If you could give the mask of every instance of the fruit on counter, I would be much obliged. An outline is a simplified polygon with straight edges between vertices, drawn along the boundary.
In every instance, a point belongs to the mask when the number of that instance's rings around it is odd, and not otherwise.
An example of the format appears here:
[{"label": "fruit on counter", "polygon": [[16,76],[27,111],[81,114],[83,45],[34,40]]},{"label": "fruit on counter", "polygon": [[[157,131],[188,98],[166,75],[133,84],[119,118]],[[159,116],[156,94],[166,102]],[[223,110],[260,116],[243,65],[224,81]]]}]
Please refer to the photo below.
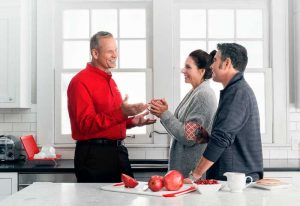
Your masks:
[{"label": "fruit on counter", "polygon": [[148,182],[148,186],[151,191],[156,192],[161,190],[164,186],[164,181],[163,183],[164,177],[156,175],[153,176],[151,176]]},{"label": "fruit on counter", "polygon": [[122,182],[124,183],[125,187],[132,188],[136,187],[138,185],[138,181],[134,179],[134,178],[122,173],[121,178]]},{"label": "fruit on counter", "polygon": [[164,185],[166,189],[171,191],[178,190],[183,186],[184,182],[184,178],[182,174],[179,171],[175,170],[170,170],[164,177]]},{"label": "fruit on counter", "polygon": [[214,179],[210,179],[202,180],[199,179],[194,182],[194,183],[198,184],[199,186],[199,184],[203,185],[214,184],[219,184],[219,182],[218,181]]}]

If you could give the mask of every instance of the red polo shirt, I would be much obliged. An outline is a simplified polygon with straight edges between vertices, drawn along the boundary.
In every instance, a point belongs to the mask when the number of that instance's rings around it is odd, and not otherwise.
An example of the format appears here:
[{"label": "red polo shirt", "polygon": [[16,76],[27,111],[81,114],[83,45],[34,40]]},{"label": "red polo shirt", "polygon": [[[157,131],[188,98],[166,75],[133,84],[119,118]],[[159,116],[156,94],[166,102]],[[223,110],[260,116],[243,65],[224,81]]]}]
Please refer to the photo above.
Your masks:
[{"label": "red polo shirt", "polygon": [[88,63],[85,69],[81,71],[73,77],[69,85],[67,93],[68,97],[68,108],[71,125],[72,137],[75,140],[84,140],[96,138],[119,139],[124,139],[126,136],[126,128],[129,128],[133,126],[131,122],[132,118],[128,118],[124,116],[121,110],[122,98],[117,86],[111,75],[95,67]]}]

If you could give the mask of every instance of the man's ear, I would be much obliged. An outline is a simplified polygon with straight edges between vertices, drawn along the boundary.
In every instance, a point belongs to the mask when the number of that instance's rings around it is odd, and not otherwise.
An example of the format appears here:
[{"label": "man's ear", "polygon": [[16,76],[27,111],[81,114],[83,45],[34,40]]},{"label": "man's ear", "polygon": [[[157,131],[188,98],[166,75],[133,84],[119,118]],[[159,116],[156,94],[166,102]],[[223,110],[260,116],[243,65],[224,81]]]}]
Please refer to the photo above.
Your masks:
[{"label": "man's ear", "polygon": [[230,58],[226,58],[224,62],[225,63],[225,67],[228,68],[232,67],[232,63]]},{"label": "man's ear", "polygon": [[94,59],[98,59],[99,53],[97,49],[92,49],[91,54]]}]

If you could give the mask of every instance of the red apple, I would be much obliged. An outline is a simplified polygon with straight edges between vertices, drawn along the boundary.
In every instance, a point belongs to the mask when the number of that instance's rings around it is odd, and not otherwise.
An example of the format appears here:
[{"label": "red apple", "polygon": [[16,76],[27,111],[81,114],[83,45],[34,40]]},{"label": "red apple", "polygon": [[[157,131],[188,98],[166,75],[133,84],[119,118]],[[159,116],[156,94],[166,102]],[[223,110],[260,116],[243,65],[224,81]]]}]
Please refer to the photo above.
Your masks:
[{"label": "red apple", "polygon": [[170,191],[178,190],[183,186],[184,182],[184,178],[182,174],[179,171],[175,170],[170,170],[164,177],[164,185],[167,190],[172,190]]},{"label": "red apple", "polygon": [[122,174],[121,177],[122,182],[124,183],[125,187],[132,188],[136,187],[138,184],[138,183],[134,178],[129,176],[125,174]]},{"label": "red apple", "polygon": [[154,175],[156,176],[151,176],[148,182],[148,186],[151,191],[155,192],[160,191],[163,187],[164,186],[163,181],[163,177],[161,176]]}]

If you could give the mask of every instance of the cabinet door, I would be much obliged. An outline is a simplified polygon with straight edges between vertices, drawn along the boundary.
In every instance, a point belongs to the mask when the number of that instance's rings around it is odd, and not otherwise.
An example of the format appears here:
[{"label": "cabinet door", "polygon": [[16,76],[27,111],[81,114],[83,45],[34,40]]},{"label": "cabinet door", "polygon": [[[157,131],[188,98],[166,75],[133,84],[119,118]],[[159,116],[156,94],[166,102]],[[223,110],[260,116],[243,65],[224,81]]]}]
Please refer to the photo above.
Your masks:
[{"label": "cabinet door", "polygon": [[16,100],[16,88],[17,88],[15,84],[18,84],[18,80],[17,69],[19,65],[19,51],[18,46],[19,42],[18,37],[19,29],[19,23],[18,18],[14,9],[6,8],[0,8],[0,68],[0,104],[13,104]]},{"label": "cabinet door", "polygon": [[0,201],[6,197],[11,195],[16,192],[17,192],[17,188],[18,184],[17,179],[17,173],[0,173]]}]

